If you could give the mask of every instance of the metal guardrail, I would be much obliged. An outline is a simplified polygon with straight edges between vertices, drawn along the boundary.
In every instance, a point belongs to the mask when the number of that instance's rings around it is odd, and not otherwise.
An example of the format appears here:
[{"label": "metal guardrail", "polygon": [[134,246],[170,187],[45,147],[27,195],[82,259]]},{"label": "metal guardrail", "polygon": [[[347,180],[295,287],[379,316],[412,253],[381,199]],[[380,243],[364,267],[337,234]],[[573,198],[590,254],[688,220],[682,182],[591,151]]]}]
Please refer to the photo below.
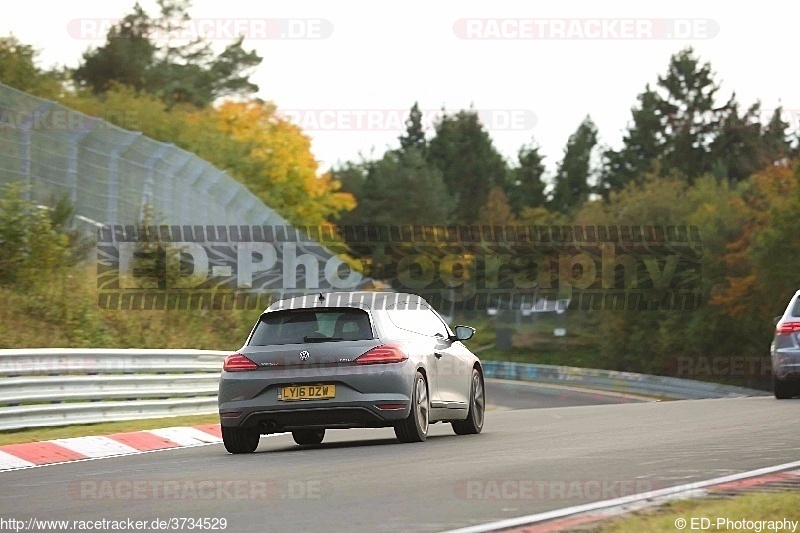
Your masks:
[{"label": "metal guardrail", "polygon": [[[199,350],[81,349],[0,349],[0,430],[214,413],[217,408],[218,379],[224,357],[232,352]],[[614,371],[518,363],[484,361],[485,377],[561,384],[651,396],[680,399],[768,395],[764,391],[691,380]]]},{"label": "metal guardrail", "polygon": [[676,399],[726,398],[748,396],[766,396],[770,394],[765,391],[716,383],[628,372],[537,364],[483,361],[485,377],[568,385],[625,393]]},{"label": "metal guardrail", "polygon": [[216,412],[219,374],[225,356],[233,352],[200,350],[82,349],[0,349],[0,430],[186,415],[209,414]]}]

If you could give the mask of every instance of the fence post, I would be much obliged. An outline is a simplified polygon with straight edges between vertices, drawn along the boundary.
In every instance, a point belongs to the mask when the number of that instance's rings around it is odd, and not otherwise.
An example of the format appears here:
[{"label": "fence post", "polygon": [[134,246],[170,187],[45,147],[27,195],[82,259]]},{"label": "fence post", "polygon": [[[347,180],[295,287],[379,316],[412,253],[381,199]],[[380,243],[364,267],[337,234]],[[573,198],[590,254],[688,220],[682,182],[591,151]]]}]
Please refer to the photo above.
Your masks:
[{"label": "fence post", "polygon": [[144,206],[148,204],[154,205],[155,199],[155,164],[162,160],[169,150],[174,148],[173,143],[160,143],[159,148],[149,157],[145,163],[147,174],[143,185],[140,212],[140,220],[144,218]]},{"label": "fence post", "polygon": [[92,130],[90,130],[72,132],[68,139],[67,174],[67,187],[69,190],[69,200],[73,207],[77,213],[78,195],[78,186],[77,182],[78,168],[79,146],[81,142]]},{"label": "fence post", "polygon": [[105,223],[112,224],[123,222],[118,220],[119,188],[119,163],[120,155],[124,152],[142,135],[141,132],[132,132],[127,139],[121,142],[112,149],[109,155],[108,176],[108,196],[107,213]]},{"label": "fence post", "polygon": [[[164,214],[170,214],[174,213],[173,199],[175,190],[180,186],[180,177],[184,167],[194,162],[195,155],[185,151],[186,156],[175,169],[173,173],[169,177],[169,183],[165,179],[164,187],[165,197],[163,201]],[[168,220],[163,220],[166,223],[171,222]]]},{"label": "fence post", "polygon": [[181,195],[183,199],[181,207],[181,220],[176,221],[182,223],[189,223],[189,216],[193,211],[200,212],[201,205],[193,205],[189,202],[190,194],[196,191],[195,184],[210,165],[207,161],[205,165],[200,165],[195,172],[184,177],[180,182],[183,194]]}]

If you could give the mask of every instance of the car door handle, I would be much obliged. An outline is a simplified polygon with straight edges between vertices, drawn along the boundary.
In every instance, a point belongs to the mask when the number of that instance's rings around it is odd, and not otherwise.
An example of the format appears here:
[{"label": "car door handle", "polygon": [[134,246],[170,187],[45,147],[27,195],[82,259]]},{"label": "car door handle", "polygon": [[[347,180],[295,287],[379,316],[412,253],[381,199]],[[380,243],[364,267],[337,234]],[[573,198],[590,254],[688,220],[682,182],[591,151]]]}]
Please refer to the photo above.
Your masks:
[{"label": "car door handle", "polygon": [[438,359],[439,359],[444,355],[440,352],[434,352],[435,357]]}]

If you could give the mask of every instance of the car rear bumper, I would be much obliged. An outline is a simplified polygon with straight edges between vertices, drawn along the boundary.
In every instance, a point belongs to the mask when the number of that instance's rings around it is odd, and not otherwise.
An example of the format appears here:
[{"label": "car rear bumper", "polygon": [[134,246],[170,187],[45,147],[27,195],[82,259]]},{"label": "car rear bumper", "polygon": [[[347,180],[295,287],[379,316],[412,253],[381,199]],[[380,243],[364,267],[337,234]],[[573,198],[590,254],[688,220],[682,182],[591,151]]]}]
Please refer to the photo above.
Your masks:
[{"label": "car rear bumper", "polygon": [[264,434],[303,428],[325,428],[388,427],[407,417],[410,409],[407,401],[406,406],[402,409],[381,410],[373,405],[352,406],[344,405],[308,407],[301,406],[288,409],[255,410],[243,413],[235,418],[221,414],[220,418],[222,426],[229,427],[257,427]]},{"label": "car rear bumper", "polygon": [[[410,361],[394,364],[326,368],[311,376],[307,370],[261,370],[249,372],[223,372],[220,380],[219,397],[220,424],[227,427],[258,427],[263,434],[299,428],[313,428],[387,427],[409,416],[415,367]],[[282,386],[327,384],[336,386],[335,397],[330,399],[292,400],[281,400],[278,393]]]},{"label": "car rear bumper", "polygon": [[773,373],[778,379],[785,380],[800,380],[800,351],[793,349],[784,349],[775,350],[772,355],[772,361]]},{"label": "car rear bumper", "polygon": [[800,381],[800,365],[781,365],[774,368],[774,373],[776,377],[782,380],[793,380]]}]

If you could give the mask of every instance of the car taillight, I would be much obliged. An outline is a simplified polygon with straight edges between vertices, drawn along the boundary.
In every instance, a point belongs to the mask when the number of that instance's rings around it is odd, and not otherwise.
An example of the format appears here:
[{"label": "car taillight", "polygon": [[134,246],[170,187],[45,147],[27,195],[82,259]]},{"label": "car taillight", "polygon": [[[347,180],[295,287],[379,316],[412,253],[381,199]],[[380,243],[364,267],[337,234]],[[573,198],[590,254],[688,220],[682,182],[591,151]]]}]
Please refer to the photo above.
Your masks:
[{"label": "car taillight", "polygon": [[779,323],[776,328],[776,335],[790,335],[791,333],[800,331],[800,321],[793,321],[787,322]]},{"label": "car taillight", "polygon": [[360,356],[355,361],[356,364],[377,364],[396,363],[404,361],[408,359],[407,355],[401,351],[398,347],[390,345],[383,345],[372,349]]},{"label": "car taillight", "polygon": [[254,362],[241,354],[236,353],[227,357],[224,362],[223,369],[225,371],[233,372],[246,371],[252,371],[258,369],[258,365]]}]

